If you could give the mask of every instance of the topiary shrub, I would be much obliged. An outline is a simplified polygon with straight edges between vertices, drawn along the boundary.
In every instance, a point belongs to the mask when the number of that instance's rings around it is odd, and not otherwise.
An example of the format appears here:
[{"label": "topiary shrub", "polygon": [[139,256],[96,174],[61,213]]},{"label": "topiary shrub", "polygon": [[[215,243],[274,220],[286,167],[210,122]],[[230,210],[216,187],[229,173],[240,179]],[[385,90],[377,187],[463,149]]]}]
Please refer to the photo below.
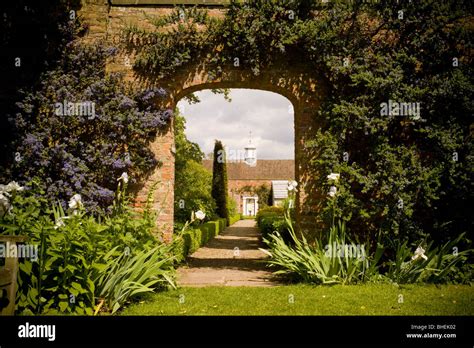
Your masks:
[{"label": "topiary shrub", "polygon": [[192,232],[192,236],[193,236],[192,240],[192,244],[191,248],[190,253],[193,253],[199,249],[201,245],[202,231],[199,229],[194,229]]},{"label": "topiary shrub", "polygon": [[211,194],[216,204],[216,213],[222,218],[229,219],[228,202],[227,194],[228,192],[227,171],[226,162],[226,156],[224,148],[222,142],[216,139],[214,150],[213,169],[212,190]]},{"label": "topiary shrub", "polygon": [[215,237],[216,236],[219,234],[219,226],[217,222],[216,221],[213,221],[209,222],[209,227],[213,236]]}]

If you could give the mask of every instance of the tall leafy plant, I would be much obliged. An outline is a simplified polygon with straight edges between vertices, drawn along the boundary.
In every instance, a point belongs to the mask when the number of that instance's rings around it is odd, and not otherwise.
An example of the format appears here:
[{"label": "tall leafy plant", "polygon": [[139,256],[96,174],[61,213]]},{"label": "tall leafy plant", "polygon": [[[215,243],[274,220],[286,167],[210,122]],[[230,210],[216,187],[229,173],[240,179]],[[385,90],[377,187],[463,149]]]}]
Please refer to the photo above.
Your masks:
[{"label": "tall leafy plant", "polygon": [[398,283],[405,283],[428,282],[439,283],[453,281],[461,272],[466,271],[464,278],[472,280],[473,274],[472,264],[468,264],[469,269],[463,269],[462,265],[466,263],[472,255],[473,251],[472,249],[457,250],[467,236],[463,233],[451,241],[439,246],[435,246],[433,241],[428,242],[424,249],[420,244],[416,249],[414,253],[408,245],[406,241],[396,243],[396,247],[394,260],[389,262],[389,268],[386,276],[391,280]]},{"label": "tall leafy plant", "polygon": [[212,173],[205,168],[202,164],[203,153],[199,147],[199,145],[188,140],[185,134],[185,118],[176,113],[174,125],[176,153],[175,160],[175,198],[174,207],[175,229],[179,230],[181,225],[187,221],[192,212],[201,210],[205,213],[207,218],[212,218],[215,213],[215,202],[211,195],[212,179]]},{"label": "tall leafy plant", "polygon": [[221,217],[229,220],[228,201],[227,197],[228,193],[227,169],[226,160],[226,155],[225,150],[221,141],[216,140],[214,148],[213,165],[212,192],[211,193],[213,198],[216,203],[216,213]]},{"label": "tall leafy plant", "polygon": [[[271,257],[267,263],[272,267],[277,267],[276,275],[282,275],[298,281],[320,284],[348,284],[362,282],[373,279],[378,275],[378,263],[383,253],[383,248],[379,243],[375,252],[371,255],[362,247],[358,255],[338,250],[337,246],[345,247],[356,245],[346,234],[345,224],[341,222],[331,227],[328,236],[311,244],[304,236],[297,237],[288,210],[285,213],[285,220],[288,227],[292,244],[287,243],[278,231],[270,234],[264,240],[270,250],[260,249]],[[336,250],[332,250],[335,246]]]},{"label": "tall leafy plant", "polygon": [[[0,216],[0,233],[10,235],[23,235],[28,237],[28,245],[38,247],[37,259],[28,258],[20,259],[17,299],[17,313],[28,314],[69,314],[92,315],[99,299],[105,301],[107,309],[114,310],[146,289],[150,291],[161,287],[165,283],[172,284],[172,268],[173,258],[168,246],[158,244],[151,233],[154,226],[154,216],[148,209],[141,215],[131,210],[126,204],[126,176],[123,175],[117,189],[113,215],[96,217],[86,212],[79,195],[73,196],[66,211],[59,203],[49,207],[47,199],[43,198],[41,186],[34,181],[28,184],[22,192],[8,192],[9,198],[5,213]],[[7,185],[0,185],[1,190],[8,189]],[[113,287],[105,287],[106,283],[114,283]],[[6,202],[2,201],[2,209]]]},{"label": "tall leafy plant", "polygon": [[175,257],[171,255],[171,247],[163,244],[155,247],[149,250],[139,250],[134,256],[131,251],[127,248],[120,256],[116,257],[117,246],[104,256],[102,260],[105,264],[100,267],[97,273],[93,276],[93,280],[96,285],[96,294],[101,301],[99,306],[105,303],[106,307],[114,313],[134,296],[155,291],[157,288],[169,286],[175,288],[176,286],[173,278],[174,272],[173,264]]}]

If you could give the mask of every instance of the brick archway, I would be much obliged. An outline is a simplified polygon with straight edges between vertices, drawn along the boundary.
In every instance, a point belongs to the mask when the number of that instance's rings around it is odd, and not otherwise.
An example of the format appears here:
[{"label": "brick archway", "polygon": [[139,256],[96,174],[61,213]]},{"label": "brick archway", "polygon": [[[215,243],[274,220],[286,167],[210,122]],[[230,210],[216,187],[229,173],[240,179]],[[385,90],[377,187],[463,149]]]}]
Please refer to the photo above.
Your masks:
[{"label": "brick archway", "polygon": [[[133,52],[127,56],[121,55],[107,65],[107,71],[121,71],[125,73],[128,80],[133,81],[138,86],[158,86],[164,88],[168,94],[163,106],[174,109],[178,101],[183,97],[199,90],[225,88],[243,88],[270,91],[284,96],[293,104],[295,127],[295,175],[299,185],[297,208],[297,219],[303,229],[314,224],[318,220],[317,209],[304,203],[308,195],[316,196],[320,195],[313,186],[309,191],[307,185],[311,180],[311,174],[309,170],[309,153],[305,146],[305,142],[318,127],[314,117],[326,92],[324,80],[299,59],[296,53],[289,52],[272,66],[256,75],[246,66],[223,68],[222,74],[217,78],[211,78],[204,62],[197,61],[189,64],[165,79],[161,80],[138,74],[132,70]],[[174,201],[174,143],[173,126],[166,133],[158,135],[150,145],[151,150],[162,165],[154,170],[137,188],[137,205],[143,205],[152,187],[158,182],[153,194],[154,202],[153,209],[159,213],[157,224],[165,239],[170,239],[173,229]],[[150,16],[157,16],[170,13],[174,6],[111,6],[99,0],[93,1],[84,1],[81,14],[86,21],[92,24],[87,40],[103,40],[113,43],[118,33],[128,24],[132,23],[139,26],[148,26]],[[209,8],[209,16],[221,17],[224,9]]]},{"label": "brick archway", "polygon": [[[223,88],[241,88],[270,91],[284,96],[293,104],[295,132],[295,176],[302,189],[298,192],[297,213],[297,219],[310,225],[309,217],[303,218],[302,206],[305,199],[304,186],[310,178],[305,169],[308,164],[304,146],[305,141],[318,125],[314,121],[314,114],[319,105],[324,89],[303,67],[295,65],[289,69],[287,64],[282,63],[272,69],[267,70],[256,76],[244,69],[233,69],[225,70],[221,78],[209,81],[206,69],[197,72],[193,69],[185,69],[170,80],[172,83],[157,83],[158,86],[165,87],[169,94],[169,98],[166,102],[166,106],[174,109],[178,101],[187,95],[201,90]],[[174,136],[171,129],[168,133],[158,136],[151,146],[157,158],[163,163],[163,167],[157,169],[144,184],[143,188],[139,192],[139,199],[145,199],[152,184],[158,180],[161,182],[156,192],[155,203],[155,209],[161,213],[158,222],[161,231],[166,233],[168,239],[172,230],[174,204]],[[158,201],[166,196],[165,201]]]}]

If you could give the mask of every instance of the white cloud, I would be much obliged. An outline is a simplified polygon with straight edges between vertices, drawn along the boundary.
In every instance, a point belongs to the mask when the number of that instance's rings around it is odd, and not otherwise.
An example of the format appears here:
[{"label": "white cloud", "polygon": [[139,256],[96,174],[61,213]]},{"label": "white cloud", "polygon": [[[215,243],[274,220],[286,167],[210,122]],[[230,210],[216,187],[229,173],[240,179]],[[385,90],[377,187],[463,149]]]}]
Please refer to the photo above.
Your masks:
[{"label": "white cloud", "polygon": [[231,89],[230,95],[232,102],[227,102],[221,94],[213,94],[209,89],[195,93],[202,102],[190,105],[187,101],[182,100],[178,103],[178,107],[186,119],[186,134],[189,140],[198,143],[205,154],[213,151],[214,139],[220,139],[229,149],[241,150],[248,144],[249,132],[252,131],[252,143],[257,146],[258,159],[294,159],[294,117],[290,101],[278,94],[266,91],[246,89]]}]

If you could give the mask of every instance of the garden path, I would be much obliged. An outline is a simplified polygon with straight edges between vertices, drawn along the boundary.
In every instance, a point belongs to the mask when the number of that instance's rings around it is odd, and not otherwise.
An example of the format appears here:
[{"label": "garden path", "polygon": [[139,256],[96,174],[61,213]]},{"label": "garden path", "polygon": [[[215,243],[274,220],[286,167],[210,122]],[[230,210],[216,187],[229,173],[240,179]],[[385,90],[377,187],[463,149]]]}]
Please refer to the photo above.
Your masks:
[{"label": "garden path", "polygon": [[272,279],[272,274],[262,261],[268,256],[257,248],[264,246],[261,240],[261,235],[253,220],[241,220],[228,227],[219,235],[188,257],[187,261],[187,265],[178,269],[178,285],[199,287],[206,286],[271,286],[279,284]]}]

